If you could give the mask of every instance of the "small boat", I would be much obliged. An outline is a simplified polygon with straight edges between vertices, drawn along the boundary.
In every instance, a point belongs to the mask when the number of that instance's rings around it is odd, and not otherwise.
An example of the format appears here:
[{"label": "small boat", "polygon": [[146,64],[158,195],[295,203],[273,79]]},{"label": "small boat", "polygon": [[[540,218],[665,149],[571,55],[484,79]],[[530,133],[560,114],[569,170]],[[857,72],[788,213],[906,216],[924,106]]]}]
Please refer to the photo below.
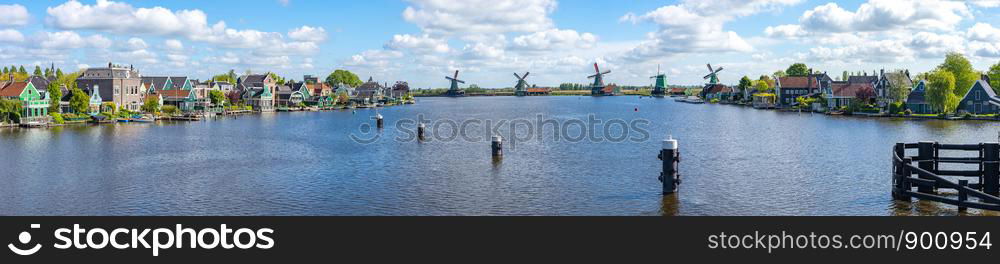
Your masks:
[{"label": "small boat", "polygon": [[682,100],[681,102],[682,102],[694,104],[704,104],[705,102],[701,98],[694,96],[690,96]]}]

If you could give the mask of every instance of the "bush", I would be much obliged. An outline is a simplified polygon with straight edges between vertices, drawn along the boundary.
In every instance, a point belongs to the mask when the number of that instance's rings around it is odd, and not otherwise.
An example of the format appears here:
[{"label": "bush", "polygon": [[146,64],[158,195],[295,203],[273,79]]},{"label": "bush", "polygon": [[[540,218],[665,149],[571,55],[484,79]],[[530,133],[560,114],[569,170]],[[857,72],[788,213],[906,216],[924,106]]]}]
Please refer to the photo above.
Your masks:
[{"label": "bush", "polygon": [[180,111],[176,106],[170,105],[166,105],[161,107],[162,112],[167,115],[176,115],[180,113]]},{"label": "bush", "polygon": [[904,112],[904,115],[909,116],[913,114],[913,113],[910,109],[906,109]]},{"label": "bush", "polygon": [[62,114],[58,113],[50,113],[50,116],[52,116],[53,122],[57,124],[64,124],[65,122],[64,118],[63,118]]},{"label": "bush", "polygon": [[890,104],[889,105],[889,112],[892,113],[896,113],[903,112],[905,108],[905,104],[902,102],[895,102]]}]

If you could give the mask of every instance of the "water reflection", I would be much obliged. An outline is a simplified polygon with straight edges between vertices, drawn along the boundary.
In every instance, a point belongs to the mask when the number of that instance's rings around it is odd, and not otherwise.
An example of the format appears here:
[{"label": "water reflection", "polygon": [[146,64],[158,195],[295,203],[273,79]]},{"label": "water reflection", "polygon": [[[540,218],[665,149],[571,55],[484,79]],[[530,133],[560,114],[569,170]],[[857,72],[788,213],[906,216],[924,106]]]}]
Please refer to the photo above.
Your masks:
[{"label": "water reflection", "polygon": [[[996,141],[997,122],[842,117],[757,110],[725,105],[695,105],[629,97],[508,97],[472,98],[421,98],[420,104],[379,110],[386,122],[379,141],[360,145],[347,137],[365,123],[374,132],[373,110],[288,113],[274,113],[213,119],[199,122],[172,122],[67,126],[47,129],[0,129],[1,168],[0,183],[0,214],[9,215],[960,215],[956,207],[915,200],[911,203],[893,201],[889,196],[890,149],[895,142],[934,141],[956,143]],[[431,120],[508,119],[534,118],[539,115],[561,121],[593,115],[600,119],[649,120],[650,141],[616,143],[555,141],[548,133],[540,140],[530,140],[511,145],[501,159],[490,158],[489,138],[484,135],[482,142],[445,142],[431,139],[436,130],[428,126],[427,141],[397,143],[394,120],[424,116]],[[655,159],[661,140],[669,134],[678,139],[684,156],[680,168],[684,181],[677,194],[660,196],[660,163]],[[970,209],[966,215],[998,215]],[[567,134],[576,135],[581,129],[571,125]],[[440,137],[449,137],[446,128]]]}]

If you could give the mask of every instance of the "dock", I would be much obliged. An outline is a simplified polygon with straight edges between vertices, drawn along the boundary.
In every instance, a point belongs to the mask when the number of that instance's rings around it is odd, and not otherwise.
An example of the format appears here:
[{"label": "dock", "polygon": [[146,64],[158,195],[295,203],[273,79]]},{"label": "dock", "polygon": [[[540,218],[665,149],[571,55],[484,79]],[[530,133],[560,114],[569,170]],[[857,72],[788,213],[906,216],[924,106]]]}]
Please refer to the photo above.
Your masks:
[{"label": "dock", "polygon": [[[960,144],[943,144],[936,142],[920,142],[918,143],[897,143],[893,150],[892,197],[897,200],[906,201],[915,198],[958,206],[958,211],[964,211],[968,208],[987,210],[1000,211],[1000,143]],[[942,150],[952,153],[956,152],[977,154],[976,156],[958,157],[941,157]],[[978,169],[956,170],[950,168],[957,164],[963,164],[968,167],[978,167]],[[947,195],[939,190],[952,190],[957,192],[956,198]],[[907,156],[906,152],[911,149],[917,149],[917,156]],[[941,164],[951,164],[951,167],[942,168]],[[961,178],[956,182],[949,178]],[[975,182],[968,181],[975,178]]]}]

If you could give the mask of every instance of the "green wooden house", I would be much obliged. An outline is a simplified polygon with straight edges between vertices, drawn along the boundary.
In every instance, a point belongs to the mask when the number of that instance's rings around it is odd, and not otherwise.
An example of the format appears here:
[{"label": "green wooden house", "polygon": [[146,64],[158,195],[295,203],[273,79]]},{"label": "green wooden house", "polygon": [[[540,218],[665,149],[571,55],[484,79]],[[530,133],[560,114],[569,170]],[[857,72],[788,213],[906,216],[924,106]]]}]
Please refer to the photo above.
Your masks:
[{"label": "green wooden house", "polygon": [[33,122],[45,122],[49,119],[48,115],[49,101],[48,96],[44,95],[30,82],[5,82],[0,89],[0,98],[4,99],[21,101],[23,107],[20,119],[22,123]]}]

